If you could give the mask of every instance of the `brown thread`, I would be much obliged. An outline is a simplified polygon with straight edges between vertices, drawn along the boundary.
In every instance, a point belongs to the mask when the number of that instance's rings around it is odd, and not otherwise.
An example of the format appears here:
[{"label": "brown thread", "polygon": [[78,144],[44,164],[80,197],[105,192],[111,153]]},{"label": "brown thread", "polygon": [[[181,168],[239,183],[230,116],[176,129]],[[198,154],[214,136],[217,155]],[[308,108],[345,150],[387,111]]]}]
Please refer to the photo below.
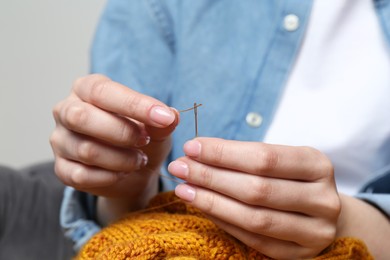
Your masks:
[{"label": "brown thread", "polygon": [[177,111],[180,113],[190,111],[195,109],[203,105],[201,104],[194,103],[194,106],[190,108],[182,110]]}]

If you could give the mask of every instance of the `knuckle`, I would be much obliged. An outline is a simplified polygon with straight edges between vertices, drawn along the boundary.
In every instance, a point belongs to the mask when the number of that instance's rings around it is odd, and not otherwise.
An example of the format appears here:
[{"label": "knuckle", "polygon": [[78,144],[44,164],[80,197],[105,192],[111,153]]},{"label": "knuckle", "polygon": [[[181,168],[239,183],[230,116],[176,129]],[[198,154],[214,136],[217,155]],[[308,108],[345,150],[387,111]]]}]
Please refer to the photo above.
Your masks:
[{"label": "knuckle", "polygon": [[334,174],[334,167],[331,161],[327,157],[323,155],[322,158],[320,166],[322,170],[323,174],[324,177],[328,177],[333,178]]},{"label": "knuckle", "polygon": [[326,212],[328,217],[333,220],[338,218],[339,214],[340,216],[341,208],[341,203],[340,198],[336,195],[332,195],[334,196],[326,196],[326,200],[323,201],[323,204],[324,212]]},{"label": "knuckle", "polygon": [[59,163],[59,159],[56,159],[55,162],[54,167],[54,171],[56,175],[60,180],[66,184],[67,184],[64,178],[64,173],[63,168],[60,162]]},{"label": "knuckle", "polygon": [[213,212],[214,208],[216,204],[216,196],[214,196],[211,194],[206,194],[203,201],[204,201],[203,208],[203,209],[206,213],[210,213]]},{"label": "knuckle", "polygon": [[131,145],[135,142],[133,133],[129,125],[124,122],[121,122],[118,128],[118,138],[120,143],[126,145]]},{"label": "knuckle", "polygon": [[69,179],[69,172],[67,169],[64,159],[57,157],[56,156],[54,167],[54,171],[59,180],[65,184],[71,186],[72,184]]},{"label": "knuckle", "polygon": [[207,166],[201,166],[199,174],[199,181],[200,185],[204,187],[211,188],[212,186],[212,175],[211,168]]},{"label": "knuckle", "polygon": [[333,177],[334,173],[334,168],[332,163],[330,159],[324,154],[320,151],[312,147],[306,146],[302,147],[302,148],[306,154],[312,154],[314,157],[315,162],[316,160],[317,171],[320,175],[320,177]]},{"label": "knuckle", "polygon": [[59,102],[58,104],[54,106],[52,110],[52,114],[55,120],[58,121],[60,117],[61,105]]},{"label": "knuckle", "polygon": [[122,107],[127,109],[134,110],[138,109],[143,106],[141,106],[141,99],[134,95],[126,95],[126,96],[123,100],[123,102]]},{"label": "knuckle", "polygon": [[257,166],[256,171],[257,172],[271,171],[275,169],[278,163],[279,159],[278,153],[262,145],[257,149],[257,158],[259,158]]},{"label": "knuckle", "polygon": [[90,176],[87,167],[84,166],[80,164],[73,165],[72,162],[70,165],[67,160],[60,157],[56,157],[54,167],[54,171],[56,175],[59,179],[62,182],[66,185],[80,189],[84,188],[88,184],[90,180],[89,181]]},{"label": "knuckle", "polygon": [[338,219],[338,217],[339,217],[341,213],[342,207],[341,199],[340,199],[337,195],[334,200],[333,206],[332,208],[334,213],[333,217],[336,219]]},{"label": "knuckle", "polygon": [[327,246],[331,243],[333,242],[336,237],[336,233],[337,233],[336,229],[336,225],[329,223],[323,223],[326,221],[319,221],[316,229],[317,231],[313,235],[314,237],[309,242],[307,246],[309,247],[316,248],[323,248]]},{"label": "knuckle", "polygon": [[262,211],[256,210],[254,210],[250,218],[249,224],[249,228],[255,232],[257,232],[265,234],[269,233],[272,229],[274,225],[274,220],[270,214]]},{"label": "knuckle", "polygon": [[80,187],[82,187],[88,184],[89,179],[89,175],[87,170],[86,169],[86,168],[78,166],[79,167],[74,167],[70,175],[70,182],[71,182],[73,186]]},{"label": "knuckle", "polygon": [[224,155],[225,151],[226,148],[224,143],[220,142],[217,143],[217,144],[213,146],[212,152],[213,160],[216,164],[219,164],[223,162]]},{"label": "knuckle", "polygon": [[82,106],[75,104],[67,107],[64,112],[65,113],[64,118],[66,124],[70,127],[74,129],[76,129],[85,124],[86,124],[87,119],[87,115],[85,110]]},{"label": "knuckle", "polygon": [[265,202],[269,201],[272,196],[273,192],[273,188],[271,184],[267,182],[260,178],[256,178],[256,180],[252,181],[250,185],[252,186],[248,189],[247,200],[246,202],[250,204],[255,205],[259,204],[259,202]]},{"label": "knuckle", "polygon": [[318,241],[323,241],[324,246],[325,245],[329,245],[335,239],[336,235],[336,227],[333,225],[332,225],[327,228],[323,228],[325,229],[321,232],[320,240]]},{"label": "knuckle", "polygon": [[89,92],[90,98],[90,102],[94,104],[99,102],[106,97],[107,89],[110,88],[109,84],[110,80],[106,78],[102,78],[97,76],[98,75],[93,75],[92,80],[93,81],[90,86],[90,94]]},{"label": "knuckle", "polygon": [[96,146],[92,143],[88,141],[82,141],[76,145],[76,154],[78,158],[82,161],[87,162],[91,162],[89,161],[96,160],[99,156],[99,152]]},{"label": "knuckle", "polygon": [[57,147],[58,147],[59,141],[58,143],[59,139],[56,131],[55,129],[50,136],[49,138],[49,142],[51,146],[53,149]]}]

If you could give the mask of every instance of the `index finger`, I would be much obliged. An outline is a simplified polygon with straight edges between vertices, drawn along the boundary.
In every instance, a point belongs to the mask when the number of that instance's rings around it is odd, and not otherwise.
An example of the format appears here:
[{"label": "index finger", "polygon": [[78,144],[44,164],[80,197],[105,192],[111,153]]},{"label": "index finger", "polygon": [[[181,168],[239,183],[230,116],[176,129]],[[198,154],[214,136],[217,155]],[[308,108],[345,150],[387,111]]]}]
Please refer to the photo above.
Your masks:
[{"label": "index finger", "polygon": [[73,90],[76,95],[82,100],[98,107],[104,110],[134,119],[150,126],[159,127],[166,127],[172,124],[175,120],[175,113],[167,106],[162,102],[149,96],[142,94],[111,80],[103,75],[92,75],[78,79],[74,84]]},{"label": "index finger", "polygon": [[184,151],[186,155],[193,159],[202,163],[219,167],[257,175],[266,176],[277,178],[290,179],[308,181],[315,181],[327,177],[333,177],[333,169],[332,165],[325,155],[314,149],[309,147],[274,145],[258,142],[247,142],[221,139],[217,138],[205,138],[201,137],[187,142],[184,146]]}]

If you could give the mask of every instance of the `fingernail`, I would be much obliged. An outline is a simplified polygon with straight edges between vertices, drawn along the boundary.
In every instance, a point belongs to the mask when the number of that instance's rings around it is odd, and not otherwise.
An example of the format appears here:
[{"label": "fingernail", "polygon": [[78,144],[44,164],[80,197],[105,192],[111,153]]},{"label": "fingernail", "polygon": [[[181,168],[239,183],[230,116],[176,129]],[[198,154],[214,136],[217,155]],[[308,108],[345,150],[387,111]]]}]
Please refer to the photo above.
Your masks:
[{"label": "fingernail", "polygon": [[178,110],[176,108],[172,107],[169,108],[173,110],[178,114],[180,114]]},{"label": "fingernail", "polygon": [[138,142],[134,145],[137,147],[141,147],[145,146],[150,143],[151,137],[149,136],[142,136],[136,141]]},{"label": "fingernail", "polygon": [[150,118],[156,123],[163,126],[168,126],[174,122],[175,118],[175,114],[170,109],[160,106],[153,106],[150,112]]},{"label": "fingernail", "polygon": [[201,146],[200,142],[199,142],[195,140],[190,140],[185,143],[183,148],[185,153],[187,156],[196,157],[200,155],[201,150]]},{"label": "fingernail", "polygon": [[148,159],[147,155],[141,152],[139,152],[138,155],[137,161],[138,169],[143,167],[147,165],[148,161]]},{"label": "fingernail", "polygon": [[196,193],[195,189],[192,187],[188,185],[184,184],[180,184],[176,187],[175,192],[175,194],[180,198],[186,201],[191,202],[195,199]]},{"label": "fingernail", "polygon": [[168,171],[175,176],[182,179],[187,179],[189,173],[189,169],[187,164],[181,161],[172,161],[168,166]]},{"label": "fingernail", "polygon": [[[176,108],[172,107],[170,107],[171,111],[172,109],[175,115],[175,120],[181,121],[180,120],[180,113]],[[177,116],[177,120],[176,118]]]}]

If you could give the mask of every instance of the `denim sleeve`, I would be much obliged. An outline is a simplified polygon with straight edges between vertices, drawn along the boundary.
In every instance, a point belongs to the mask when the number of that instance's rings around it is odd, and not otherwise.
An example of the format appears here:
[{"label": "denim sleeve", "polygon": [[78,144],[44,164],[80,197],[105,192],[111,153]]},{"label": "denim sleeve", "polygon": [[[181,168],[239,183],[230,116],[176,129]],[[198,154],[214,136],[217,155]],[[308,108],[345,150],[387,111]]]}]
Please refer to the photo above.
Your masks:
[{"label": "denim sleeve", "polygon": [[390,217],[390,194],[380,194],[364,193],[360,193],[356,195],[356,198],[358,198],[367,202],[371,204],[379,209],[389,217]]},{"label": "denim sleeve", "polygon": [[92,214],[88,213],[88,208],[93,208],[94,206],[95,200],[86,200],[88,205],[83,202],[82,195],[88,195],[70,187],[66,187],[64,191],[64,195],[61,207],[60,214],[60,223],[65,232],[65,236],[70,239],[74,244],[73,248],[76,252],[96,233],[101,229],[98,224],[94,221],[93,217],[87,216]]},{"label": "denim sleeve", "polygon": [[[95,234],[101,230],[101,228],[96,221],[96,198],[92,195],[78,191],[70,187],[65,187],[64,194],[60,212],[60,224],[65,232],[65,236],[73,242],[73,248],[75,252],[79,251],[84,244]],[[165,168],[161,169],[163,176],[169,176],[169,178],[160,178],[160,192],[174,189],[177,184],[173,179],[176,177],[170,175]]]},{"label": "denim sleeve", "polygon": [[371,204],[379,209],[389,217],[390,217],[390,165],[384,169],[383,173],[371,180],[363,186],[360,192],[356,196],[356,197],[365,201]]}]

